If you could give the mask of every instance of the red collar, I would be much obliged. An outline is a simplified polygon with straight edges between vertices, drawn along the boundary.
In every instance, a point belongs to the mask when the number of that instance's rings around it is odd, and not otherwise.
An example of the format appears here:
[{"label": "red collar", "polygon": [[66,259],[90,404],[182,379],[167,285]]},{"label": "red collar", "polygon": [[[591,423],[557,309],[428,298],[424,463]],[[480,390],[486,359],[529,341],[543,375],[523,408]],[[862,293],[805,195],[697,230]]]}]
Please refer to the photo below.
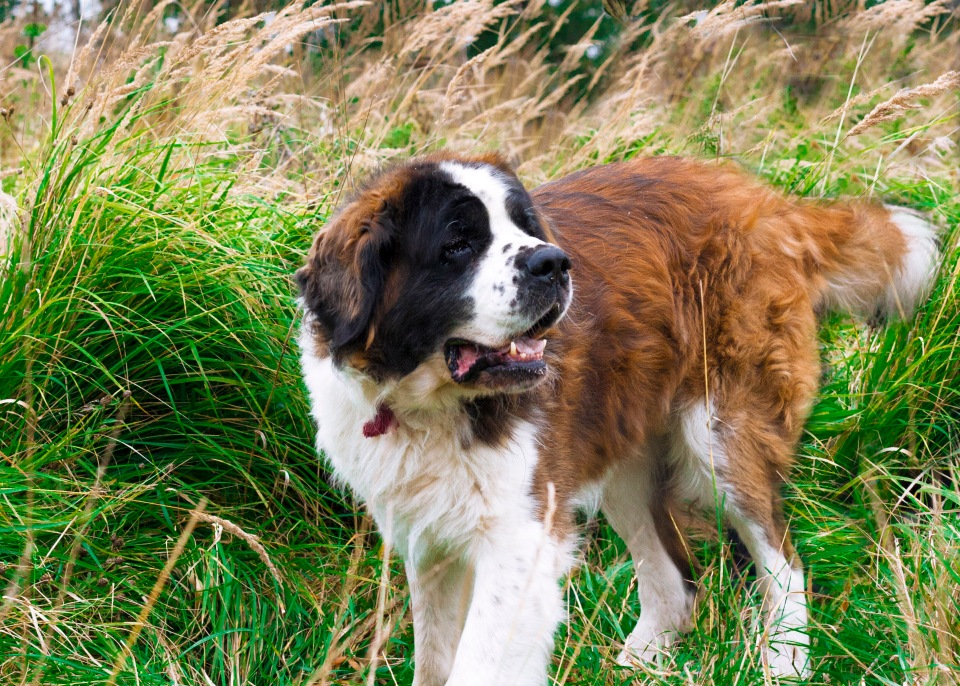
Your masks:
[{"label": "red collar", "polygon": [[363,425],[363,433],[364,437],[369,438],[377,437],[387,433],[392,429],[398,427],[398,422],[394,413],[387,405],[380,403],[378,407],[376,416],[371,420],[367,422]]}]

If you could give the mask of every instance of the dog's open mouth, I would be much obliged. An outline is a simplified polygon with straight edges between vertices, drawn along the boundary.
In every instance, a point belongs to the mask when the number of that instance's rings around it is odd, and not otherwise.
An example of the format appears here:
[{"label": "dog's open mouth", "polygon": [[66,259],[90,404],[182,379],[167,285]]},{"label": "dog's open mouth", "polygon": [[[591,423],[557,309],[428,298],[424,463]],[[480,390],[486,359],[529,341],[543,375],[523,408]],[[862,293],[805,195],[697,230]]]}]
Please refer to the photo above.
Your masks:
[{"label": "dog's open mouth", "polygon": [[475,343],[456,339],[449,340],[445,347],[445,358],[452,377],[458,383],[472,383],[483,379],[497,383],[521,383],[541,377],[546,373],[546,364],[542,358],[547,341],[524,335],[515,338],[501,348],[492,348]]},{"label": "dog's open mouth", "polygon": [[444,350],[446,363],[453,380],[459,384],[467,384],[514,391],[528,389],[536,385],[546,376],[547,366],[544,356],[547,341],[542,337],[563,317],[564,309],[561,303],[555,303],[548,310],[532,327],[497,348],[458,338],[448,339]]}]

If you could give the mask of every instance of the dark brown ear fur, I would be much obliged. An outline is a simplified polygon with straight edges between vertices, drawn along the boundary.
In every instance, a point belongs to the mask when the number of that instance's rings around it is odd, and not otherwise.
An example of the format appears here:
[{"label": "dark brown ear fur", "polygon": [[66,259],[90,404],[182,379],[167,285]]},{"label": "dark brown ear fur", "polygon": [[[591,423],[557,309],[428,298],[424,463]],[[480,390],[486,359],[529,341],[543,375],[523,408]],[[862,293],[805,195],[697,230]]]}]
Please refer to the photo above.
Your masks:
[{"label": "dark brown ear fur", "polygon": [[386,278],[388,251],[395,234],[391,203],[382,193],[371,193],[344,207],[316,237],[305,266],[297,271],[296,276],[306,308],[313,314],[335,360],[342,361],[346,355],[364,345],[375,307],[381,296]]}]

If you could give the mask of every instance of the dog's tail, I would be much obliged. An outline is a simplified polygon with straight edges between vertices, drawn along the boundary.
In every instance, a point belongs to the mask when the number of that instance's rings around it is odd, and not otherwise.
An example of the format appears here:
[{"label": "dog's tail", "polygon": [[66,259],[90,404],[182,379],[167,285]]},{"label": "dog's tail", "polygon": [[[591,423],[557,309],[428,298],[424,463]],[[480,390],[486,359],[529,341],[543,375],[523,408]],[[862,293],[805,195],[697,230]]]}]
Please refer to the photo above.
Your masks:
[{"label": "dog's tail", "polygon": [[821,310],[840,310],[867,317],[908,318],[929,293],[934,279],[939,258],[936,228],[919,213],[902,207],[853,203],[804,209],[811,214],[806,227],[816,248],[812,253],[811,275],[814,287],[814,297]]}]

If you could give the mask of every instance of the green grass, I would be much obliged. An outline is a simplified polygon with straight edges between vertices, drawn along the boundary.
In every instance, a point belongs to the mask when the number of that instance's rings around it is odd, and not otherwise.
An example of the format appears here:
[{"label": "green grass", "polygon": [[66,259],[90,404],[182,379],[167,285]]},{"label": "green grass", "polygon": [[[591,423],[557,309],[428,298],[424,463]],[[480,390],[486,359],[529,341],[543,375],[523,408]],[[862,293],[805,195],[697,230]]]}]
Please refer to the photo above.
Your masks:
[{"label": "green grass", "polygon": [[[23,592],[15,603],[4,603],[0,681],[16,683],[22,670],[42,683],[85,683],[104,679],[193,504],[206,496],[211,510],[266,538],[285,576],[279,585],[245,543],[200,524],[134,651],[140,683],[168,683],[167,662],[179,664],[190,682],[204,674],[218,684],[244,673],[288,682],[324,655],[338,595],[324,592],[350,543],[351,507],[329,487],[311,445],[311,430],[298,373],[291,274],[313,232],[313,217],[255,197],[230,193],[239,173],[236,156],[189,140],[157,143],[145,135],[118,140],[119,131],[108,129],[88,140],[62,143],[40,161],[37,192],[27,199],[30,242],[18,241],[0,287],[0,385],[3,464],[0,544],[5,580]],[[99,463],[110,453],[101,492],[91,492]],[[28,619],[33,608],[49,614],[39,636]],[[64,580],[73,541],[82,542],[71,578]],[[344,624],[368,611],[362,604],[344,610]],[[16,560],[30,547],[25,576],[21,579]],[[193,152],[213,161],[184,166]]]},{"label": "green grass", "polygon": [[[380,539],[349,495],[334,488],[315,450],[297,359],[295,293],[290,278],[334,201],[343,176],[368,135],[365,118],[352,119],[325,138],[292,121],[270,124],[268,134],[236,126],[214,143],[177,119],[188,106],[149,79],[90,127],[81,101],[43,111],[47,128],[22,129],[39,141],[24,153],[22,176],[4,182],[21,206],[23,223],[0,270],[0,573],[0,683],[54,684],[172,684],[367,683],[370,645],[380,623],[386,637],[375,683],[411,683],[412,636],[402,569],[394,559],[385,583]],[[874,183],[876,158],[915,133],[894,123],[874,150],[832,149],[832,140],[807,134],[792,102],[768,117],[794,129],[795,138],[740,158],[781,189],[807,195],[866,194],[930,211],[944,230],[945,261],[935,292],[913,321],[874,330],[837,316],[824,323],[824,390],[810,420],[787,499],[792,532],[810,577],[814,684],[950,684],[960,672],[960,375],[957,226],[960,219],[958,176],[948,171],[920,181],[883,173]],[[585,527],[584,562],[566,583],[570,623],[558,633],[554,675],[564,684],[762,684],[757,630],[759,604],[750,567],[736,546],[706,534],[693,539],[703,585],[694,631],[646,675],[614,667],[612,658],[638,615],[632,571],[623,544],[602,523]],[[699,120],[684,137],[666,124],[641,139],[624,140],[601,159],[662,152],[719,155],[722,136]],[[153,606],[146,600],[197,505],[206,499],[206,511],[257,537],[282,578],[274,578],[262,554],[210,518],[199,521]],[[380,142],[405,154],[438,145],[409,115]],[[150,615],[120,670],[113,667],[145,605]],[[543,166],[562,170],[564,150]],[[292,180],[279,190],[266,182],[278,176]],[[601,130],[577,140],[586,149]]]}]

